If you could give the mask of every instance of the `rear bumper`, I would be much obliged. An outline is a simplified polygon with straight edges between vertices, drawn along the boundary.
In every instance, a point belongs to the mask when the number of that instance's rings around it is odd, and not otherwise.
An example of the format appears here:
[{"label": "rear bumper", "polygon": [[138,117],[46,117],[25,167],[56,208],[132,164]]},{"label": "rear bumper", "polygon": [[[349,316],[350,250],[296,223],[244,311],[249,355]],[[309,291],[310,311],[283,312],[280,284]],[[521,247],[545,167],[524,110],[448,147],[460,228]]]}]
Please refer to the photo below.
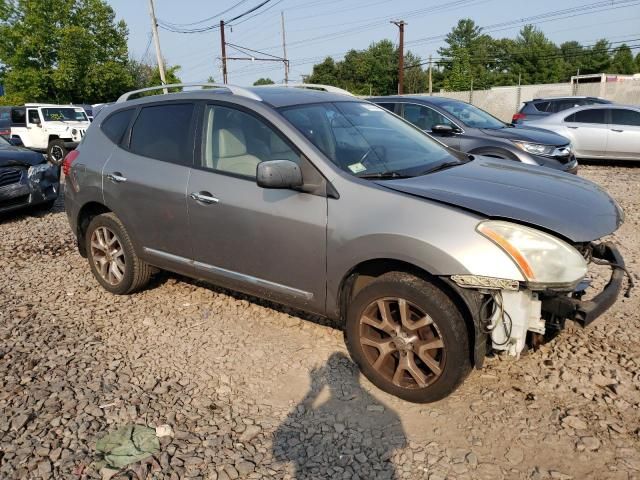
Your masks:
[{"label": "rear bumper", "polygon": [[[613,266],[610,278],[605,288],[592,299],[584,301],[574,297],[553,297],[542,300],[542,312],[577,321],[583,326],[587,326],[594,321],[615,303],[622,288],[624,276],[624,270]],[[612,243],[606,242],[595,247],[593,251],[593,257],[601,259],[624,267],[624,260],[617,248]]]}]

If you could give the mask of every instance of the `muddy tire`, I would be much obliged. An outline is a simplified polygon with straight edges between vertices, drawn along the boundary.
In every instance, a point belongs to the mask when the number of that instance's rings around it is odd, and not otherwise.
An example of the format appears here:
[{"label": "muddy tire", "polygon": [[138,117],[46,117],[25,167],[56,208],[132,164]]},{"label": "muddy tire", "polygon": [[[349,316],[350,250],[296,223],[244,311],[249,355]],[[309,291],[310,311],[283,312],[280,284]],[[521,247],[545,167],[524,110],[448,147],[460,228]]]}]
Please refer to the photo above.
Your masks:
[{"label": "muddy tire", "polygon": [[93,274],[100,284],[108,291],[115,294],[128,294],[142,289],[149,281],[154,272],[153,268],[136,255],[132,242],[124,226],[114,213],[106,213],[94,217],[89,224],[85,237],[87,257]]},{"label": "muddy tire", "polygon": [[349,352],[365,376],[373,383],[386,392],[408,401],[418,403],[434,402],[451,394],[464,380],[471,370],[469,334],[462,314],[450,298],[433,283],[403,272],[392,272],[381,276],[361,290],[348,306],[345,336]]},{"label": "muddy tire", "polygon": [[58,139],[49,142],[47,150],[47,157],[48,161],[54,165],[60,166],[62,163],[68,151],[63,141]]}]

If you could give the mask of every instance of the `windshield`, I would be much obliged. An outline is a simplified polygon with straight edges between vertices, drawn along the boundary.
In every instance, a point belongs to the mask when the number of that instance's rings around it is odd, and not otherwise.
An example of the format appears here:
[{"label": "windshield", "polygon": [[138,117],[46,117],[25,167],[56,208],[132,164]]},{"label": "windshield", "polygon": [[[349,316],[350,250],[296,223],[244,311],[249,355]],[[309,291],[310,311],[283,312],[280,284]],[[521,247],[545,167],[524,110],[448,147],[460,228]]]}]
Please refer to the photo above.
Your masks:
[{"label": "windshield", "polygon": [[442,108],[451,114],[466,125],[473,128],[494,129],[499,129],[508,127],[505,123],[499,120],[488,113],[468,103],[456,101],[451,101],[437,104]]},{"label": "windshield", "polygon": [[336,165],[346,172],[362,177],[390,174],[397,177],[420,175],[445,163],[454,162],[459,163],[456,158],[444,147],[419,130],[378,106],[361,102],[338,102],[304,105],[284,108],[280,111],[285,117]]},{"label": "windshield", "polygon": [[79,109],[69,108],[62,108],[57,107],[53,108],[42,108],[42,114],[45,121],[88,121],[87,117],[84,111]]}]

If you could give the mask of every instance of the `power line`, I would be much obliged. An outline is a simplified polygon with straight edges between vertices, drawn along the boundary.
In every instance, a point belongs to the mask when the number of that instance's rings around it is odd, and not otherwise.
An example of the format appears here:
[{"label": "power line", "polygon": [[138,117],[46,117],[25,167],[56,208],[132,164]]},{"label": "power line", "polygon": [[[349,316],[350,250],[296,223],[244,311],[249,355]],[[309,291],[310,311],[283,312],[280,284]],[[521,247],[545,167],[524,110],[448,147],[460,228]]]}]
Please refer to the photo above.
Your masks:
[{"label": "power line", "polygon": [[162,23],[178,28],[183,27],[187,27],[196,25],[208,22],[212,20],[221,18],[225,14],[236,8],[244,3],[245,3],[249,0],[241,0],[227,9],[214,15],[198,21],[189,23],[173,23],[165,21],[162,21]]}]

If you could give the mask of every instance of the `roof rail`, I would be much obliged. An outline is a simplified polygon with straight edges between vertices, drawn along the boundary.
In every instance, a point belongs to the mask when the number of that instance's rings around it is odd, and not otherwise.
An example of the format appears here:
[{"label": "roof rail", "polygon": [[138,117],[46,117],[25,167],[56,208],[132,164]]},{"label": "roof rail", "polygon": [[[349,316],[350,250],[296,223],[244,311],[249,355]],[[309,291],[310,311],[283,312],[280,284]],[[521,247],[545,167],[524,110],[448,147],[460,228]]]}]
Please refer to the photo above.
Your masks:
[{"label": "roof rail", "polygon": [[354,96],[351,92],[334,86],[320,84],[304,83],[288,83],[286,84],[275,84],[269,86],[278,87],[303,88],[303,89],[318,90],[345,95]]},{"label": "roof rail", "polygon": [[255,100],[262,101],[262,100],[259,96],[247,89],[233,85],[212,83],[180,83],[178,84],[169,84],[135,90],[125,93],[118,98],[117,103],[126,102],[133,95],[140,93],[158,90],[165,90],[171,88],[198,87],[221,88],[227,88],[232,94],[241,96]]}]

